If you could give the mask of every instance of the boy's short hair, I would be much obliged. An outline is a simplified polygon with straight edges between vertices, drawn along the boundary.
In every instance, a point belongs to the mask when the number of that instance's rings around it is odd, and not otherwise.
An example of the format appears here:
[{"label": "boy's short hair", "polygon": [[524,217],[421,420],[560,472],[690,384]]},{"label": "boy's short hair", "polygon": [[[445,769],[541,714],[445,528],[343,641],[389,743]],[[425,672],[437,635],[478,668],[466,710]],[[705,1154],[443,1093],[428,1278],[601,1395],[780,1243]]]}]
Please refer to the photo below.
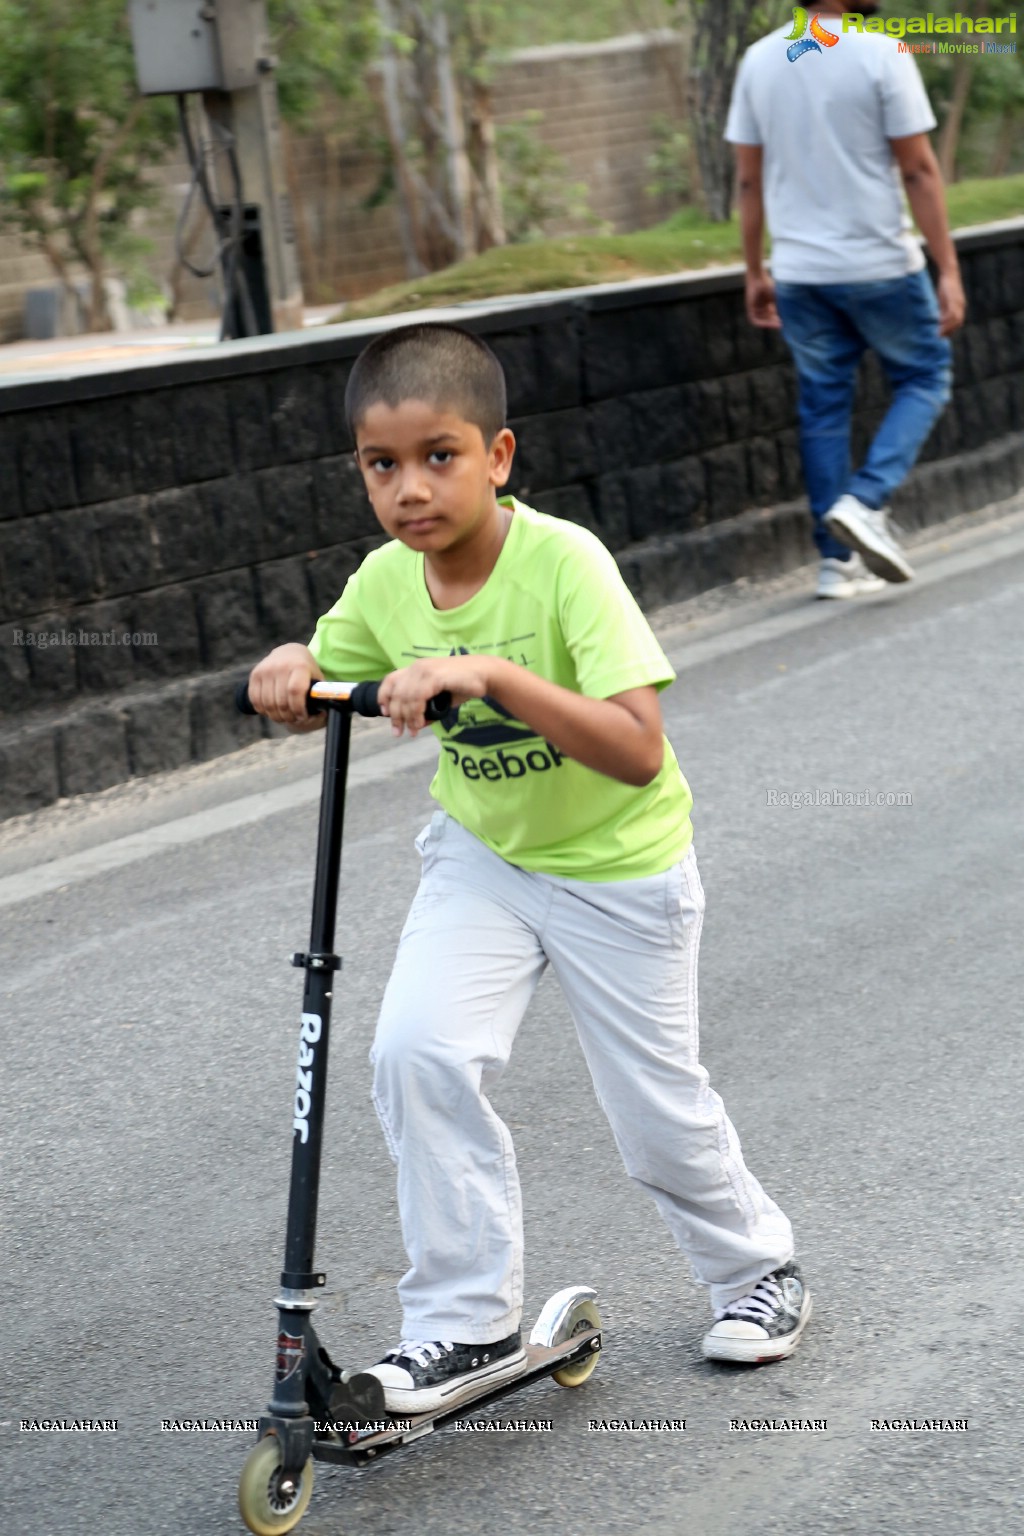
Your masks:
[{"label": "boy's short hair", "polygon": [[490,347],[477,336],[458,326],[441,323],[416,323],[386,332],[374,339],[357,358],[345,390],[345,411],[352,439],[370,407],[380,401],[393,409],[406,399],[424,400],[436,409],[448,409],[479,428],[487,447],[506,423],[506,385],[501,365]]}]

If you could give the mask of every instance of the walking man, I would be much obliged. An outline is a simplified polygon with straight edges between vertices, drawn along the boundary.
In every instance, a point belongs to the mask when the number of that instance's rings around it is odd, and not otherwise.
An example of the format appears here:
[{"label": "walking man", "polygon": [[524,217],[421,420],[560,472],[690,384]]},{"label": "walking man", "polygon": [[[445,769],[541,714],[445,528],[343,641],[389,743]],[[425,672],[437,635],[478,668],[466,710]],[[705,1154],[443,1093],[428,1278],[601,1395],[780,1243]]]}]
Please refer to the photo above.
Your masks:
[{"label": "walking man", "polygon": [[[795,7],[793,23],[766,36],[747,51],[737,73],[725,136],[735,147],[739,208],[746,267],[746,312],[754,326],[781,330],[798,370],[801,457],[820,558],[818,597],[848,597],[914,576],[887,516],[890,497],[910,471],[951,393],[951,334],[964,322],[965,302],[956,250],[950,235],[941,174],[927,134],[937,126],[913,55],[901,53],[896,39],[841,20],[847,11],[865,19],[880,9],[877,4],[819,0],[813,15]],[[849,446],[857,367],[866,349],[875,351],[892,386],[892,401],[860,467],[853,473]],[[903,189],[939,274],[935,292],[902,197]],[[771,276],[764,267],[765,223],[772,239]]]}]

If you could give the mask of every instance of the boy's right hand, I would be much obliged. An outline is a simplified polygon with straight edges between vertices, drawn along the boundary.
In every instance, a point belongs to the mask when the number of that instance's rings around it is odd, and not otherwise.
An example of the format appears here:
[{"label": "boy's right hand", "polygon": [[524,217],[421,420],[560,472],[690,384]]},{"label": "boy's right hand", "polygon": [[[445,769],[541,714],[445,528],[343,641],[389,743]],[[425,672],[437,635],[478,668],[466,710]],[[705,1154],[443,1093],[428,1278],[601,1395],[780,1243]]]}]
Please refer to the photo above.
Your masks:
[{"label": "boy's right hand", "polygon": [[307,647],[296,642],[276,648],[253,669],[249,679],[249,699],[256,711],[277,723],[285,724],[294,732],[307,732],[323,728],[326,722],[326,714],[309,715],[305,706],[311,682],[323,679],[323,674]]}]

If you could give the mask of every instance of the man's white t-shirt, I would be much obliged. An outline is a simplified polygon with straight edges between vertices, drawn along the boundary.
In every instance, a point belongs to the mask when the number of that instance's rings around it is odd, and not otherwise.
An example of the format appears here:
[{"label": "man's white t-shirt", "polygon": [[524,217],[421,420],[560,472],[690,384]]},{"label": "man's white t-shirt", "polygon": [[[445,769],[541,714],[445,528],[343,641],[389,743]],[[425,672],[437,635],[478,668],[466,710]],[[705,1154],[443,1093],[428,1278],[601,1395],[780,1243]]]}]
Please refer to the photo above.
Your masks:
[{"label": "man's white t-shirt", "polygon": [[898,167],[887,140],[930,131],[937,125],[913,55],[901,53],[895,38],[876,33],[841,32],[841,17],[825,16],[819,23],[838,38],[836,45],[805,53],[792,62],[786,55],[793,28],[783,28],[758,41],[743,56],[736,79],[724,138],[733,143],[763,146],[763,188],[766,220],[772,239],[771,270],[777,281],[812,283],[889,280],[921,269],[925,259],[907,214]]}]

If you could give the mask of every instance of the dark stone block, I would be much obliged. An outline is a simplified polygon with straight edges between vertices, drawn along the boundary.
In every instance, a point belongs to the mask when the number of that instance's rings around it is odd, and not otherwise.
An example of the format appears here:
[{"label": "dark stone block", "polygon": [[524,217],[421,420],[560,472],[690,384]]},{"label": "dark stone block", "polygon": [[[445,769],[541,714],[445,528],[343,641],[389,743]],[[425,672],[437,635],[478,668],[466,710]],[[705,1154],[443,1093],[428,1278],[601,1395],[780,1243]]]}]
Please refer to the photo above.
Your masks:
[{"label": "dark stone block", "polygon": [[584,374],[586,399],[592,401],[677,384],[684,373],[674,337],[670,309],[667,320],[665,306],[658,304],[620,311],[595,311],[591,313],[584,341]]},{"label": "dark stone block", "polygon": [[149,511],[158,551],[160,579],[173,582],[207,574],[228,563],[239,563],[226,546],[222,530],[209,506],[201,500],[198,489],[190,487],[157,493],[150,498]]},{"label": "dark stone block", "polygon": [[972,333],[978,327],[967,325],[951,335],[953,379],[958,387],[972,382],[975,376],[973,370],[973,354],[971,342]]},{"label": "dark stone block", "polygon": [[1018,312],[1021,308],[1024,291],[1024,248],[1018,240],[1016,244],[1002,248],[1000,255],[1001,291],[1001,311],[1007,314]]},{"label": "dark stone block", "polygon": [[681,435],[679,453],[685,454],[709,448],[728,441],[728,432],[726,424],[722,381],[715,379],[709,379],[683,387],[683,403],[681,411]]},{"label": "dark stone block", "polygon": [[630,399],[620,398],[596,402],[588,408],[591,442],[591,454],[596,473],[616,472],[635,461],[636,451],[633,423],[633,412]]},{"label": "dark stone block", "polygon": [[955,392],[953,403],[953,409],[959,428],[959,447],[961,452],[965,451],[970,452],[982,446],[988,437],[985,417],[981,401],[981,393],[978,385]]},{"label": "dark stone block", "polygon": [[289,465],[258,472],[256,477],[262,511],[259,546],[262,559],[272,560],[292,553],[307,552],[317,547],[319,540],[313,490],[313,472],[309,465]]},{"label": "dark stone block", "polygon": [[587,414],[582,408],[534,416],[520,423],[516,432],[517,448],[511,481],[525,500],[536,491],[583,478],[594,471],[594,455],[587,427]]},{"label": "dark stone block", "polygon": [[76,650],[78,690],[90,693],[106,693],[119,691],[130,686],[135,681],[135,656],[132,643],[133,619],[131,599],[121,598],[110,602],[94,604],[78,613],[76,621],[82,640]]},{"label": "dark stone block", "polygon": [[26,626],[19,624],[0,624],[0,718],[9,714],[16,714],[28,707],[32,701],[31,677],[26,642]]},{"label": "dark stone block", "polygon": [[749,380],[753,411],[751,434],[781,431],[793,427],[797,414],[797,382],[793,369],[775,368],[759,368],[745,377]]},{"label": "dark stone block", "polygon": [[700,440],[701,434],[698,422],[694,418],[694,404],[706,386],[702,384],[687,384],[630,395],[629,402],[633,417],[634,456],[631,463],[647,464],[674,460],[694,448]]},{"label": "dark stone block", "polygon": [[951,457],[960,451],[961,442],[958,415],[952,403],[945,407],[928,437],[922,453],[919,457],[930,459],[943,459]]},{"label": "dark stone block", "polygon": [[701,303],[701,316],[705,350],[712,373],[719,377],[739,370],[742,365],[736,337],[740,319],[747,324],[745,317],[740,314],[740,296],[731,294],[717,294],[704,297]]},{"label": "dark stone block", "polygon": [[340,457],[321,460],[312,467],[315,511],[315,545],[322,549],[355,539],[383,535],[369,500],[361,474],[352,456],[344,455]]},{"label": "dark stone block", "polygon": [[546,484],[557,485],[581,479],[595,472],[596,465],[588,425],[588,414],[585,408],[578,407],[564,410],[554,410],[547,417],[549,442],[553,459],[553,472]]},{"label": "dark stone block", "polygon": [[0,617],[21,620],[48,607],[53,599],[53,584],[48,519],[21,519],[16,522],[0,525]]},{"label": "dark stone block", "polygon": [[700,318],[700,303],[693,300],[683,300],[676,303],[659,306],[661,327],[664,335],[666,353],[672,364],[671,382],[696,380],[707,376],[711,368]]},{"label": "dark stone block", "polygon": [[746,453],[743,445],[731,444],[711,451],[704,456],[709,514],[712,521],[719,521],[733,516],[749,507],[751,503]]},{"label": "dark stone block", "polygon": [[71,445],[80,500],[82,504],[111,501],[131,495],[134,488],[132,454],[132,421],[130,405],[127,401],[113,399],[80,406],[70,411]]},{"label": "dark stone block", "polygon": [[252,475],[238,474],[227,478],[206,482],[197,488],[201,511],[201,520],[211,542],[211,555],[216,566],[233,567],[254,563],[259,557],[262,539],[263,512],[256,477]]},{"label": "dark stone block", "polygon": [[[317,619],[331,609],[341,595],[348,580],[361,563],[362,551],[349,543],[319,550],[307,566],[307,577],[311,588],[312,610]],[[315,623],[310,628],[310,636],[315,628]],[[299,635],[299,639],[309,638]]]},{"label": "dark stone block", "polygon": [[778,454],[774,438],[758,437],[751,440],[747,445],[749,465],[749,482],[753,506],[772,505],[781,499],[781,478]]},{"label": "dark stone block", "polygon": [[81,632],[78,622],[61,617],[49,617],[26,625],[25,641],[32,681],[33,694],[36,702],[72,699],[78,690],[77,654],[84,644],[89,644],[90,631]]},{"label": "dark stone block", "polygon": [[1011,380],[1004,376],[990,376],[986,382],[977,386],[979,408],[985,424],[987,441],[999,438],[1013,430],[1013,394]]},{"label": "dark stone block", "polygon": [[505,374],[507,397],[507,413],[510,418],[528,415],[535,410],[538,392],[538,362],[532,330],[509,331],[486,338],[488,344],[497,356]]},{"label": "dark stone block", "polygon": [[39,520],[47,525],[52,575],[52,590],[55,601],[62,603],[80,603],[93,601],[100,593],[101,581],[91,510],[87,509],[73,509]]},{"label": "dark stone block", "polygon": [[620,550],[630,542],[629,501],[626,470],[600,476],[592,485],[592,503],[597,529],[606,545],[613,550]]},{"label": "dark stone block", "polygon": [[798,429],[793,427],[775,434],[779,466],[780,483],[780,496],[786,500],[795,499],[803,494],[804,488]]},{"label": "dark stone block", "polygon": [[226,667],[252,656],[261,647],[252,574],[246,570],[208,577],[194,584],[202,661],[206,667]]},{"label": "dark stone block", "polygon": [[1010,373],[1024,372],[1024,313],[1018,313],[1008,316],[1004,321],[1005,353],[1001,353],[1001,370]]},{"label": "dark stone block", "polygon": [[19,460],[22,505],[27,513],[55,510],[76,505],[77,491],[74,477],[67,415],[57,409],[34,412],[27,416],[20,431]]},{"label": "dark stone block", "polygon": [[95,507],[92,513],[95,547],[98,556],[101,589],[105,595],[112,596],[141,590],[154,584],[158,567],[158,553],[146,499],[137,498]]},{"label": "dark stone block", "polygon": [[178,768],[192,761],[192,701],[188,692],[184,689],[174,692],[166,691],[159,696],[127,702],[125,709],[129,770],[132,775],[141,776]]},{"label": "dark stone block", "polygon": [[581,405],[583,398],[582,356],[583,316],[577,313],[563,316],[546,324],[536,332],[537,354],[535,369],[535,408],[550,411],[564,410]]},{"label": "dark stone block", "polygon": [[[262,734],[262,723],[259,718],[240,714],[234,706],[231,688],[226,687],[222,678],[198,679],[190,701],[193,758],[197,761],[203,761],[232,752],[260,738]],[[246,663],[251,657],[243,658]]]},{"label": "dark stone block", "polygon": [[584,487],[578,484],[545,491],[536,497],[533,504],[537,511],[571,522],[585,528],[601,537],[590,499]]},{"label": "dark stone block", "polygon": [[316,369],[295,367],[268,375],[267,392],[275,445],[275,462],[285,464],[315,459],[329,451],[327,413],[322,377]]},{"label": "dark stone block", "polygon": [[233,380],[229,397],[235,456],[238,469],[253,470],[266,467],[275,462],[275,443],[265,375],[255,375]]},{"label": "dark stone block", "polygon": [[147,493],[175,485],[178,478],[175,456],[175,420],[172,412],[170,391],[161,390],[132,397],[129,405],[130,441],[133,469],[133,482],[136,493]]},{"label": "dark stone block", "polygon": [[24,727],[0,739],[0,818],[25,814],[52,803],[59,797],[60,791],[58,775],[55,726],[50,723]]},{"label": "dark stone block", "polygon": [[653,465],[646,467],[633,469],[627,472],[626,479],[629,502],[629,531],[632,541],[640,541],[663,530],[665,515],[662,491],[662,466]]},{"label": "dark stone block", "polygon": [[139,677],[159,678],[185,675],[198,669],[202,662],[195,594],[189,586],[175,585],[160,588],[134,598],[131,605],[131,630],[140,637],[134,648],[134,668]]},{"label": "dark stone block", "polygon": [[757,428],[757,402],[754,396],[750,374],[742,373],[726,376],[721,382],[726,428],[732,442],[742,441],[754,435]]},{"label": "dark stone block", "polygon": [[230,384],[218,383],[194,384],[174,390],[171,395],[175,432],[175,451],[179,485],[189,485],[199,481],[223,477],[232,473],[235,467],[234,448],[229,408]]},{"label": "dark stone block", "polygon": [[661,489],[663,508],[663,528],[672,531],[688,532],[704,525],[708,515],[704,468],[700,457],[693,456],[662,466]]},{"label": "dark stone block", "polygon": [[124,713],[120,708],[97,706],[82,711],[60,726],[57,735],[57,751],[60,791],[63,797],[100,791],[125,780],[129,775],[129,767]]},{"label": "dark stone block", "polygon": [[6,420],[0,419],[0,520],[12,519],[21,516],[22,510],[18,471],[17,438],[14,418]]},{"label": "dark stone block", "polygon": [[351,453],[354,443],[346,421],[345,408],[345,393],[352,366],[351,362],[324,364],[316,369],[321,378],[324,398],[325,418],[325,454]]},{"label": "dark stone block", "polygon": [[990,328],[995,322],[990,321],[965,327],[965,344],[969,359],[969,380],[976,385],[989,378],[992,371],[990,339]]},{"label": "dark stone block", "polygon": [[258,567],[256,573],[257,605],[262,640],[269,648],[292,640],[305,642],[314,629],[319,614],[313,612],[309,576],[310,560],[308,556],[296,556],[285,560],[269,562]]}]

